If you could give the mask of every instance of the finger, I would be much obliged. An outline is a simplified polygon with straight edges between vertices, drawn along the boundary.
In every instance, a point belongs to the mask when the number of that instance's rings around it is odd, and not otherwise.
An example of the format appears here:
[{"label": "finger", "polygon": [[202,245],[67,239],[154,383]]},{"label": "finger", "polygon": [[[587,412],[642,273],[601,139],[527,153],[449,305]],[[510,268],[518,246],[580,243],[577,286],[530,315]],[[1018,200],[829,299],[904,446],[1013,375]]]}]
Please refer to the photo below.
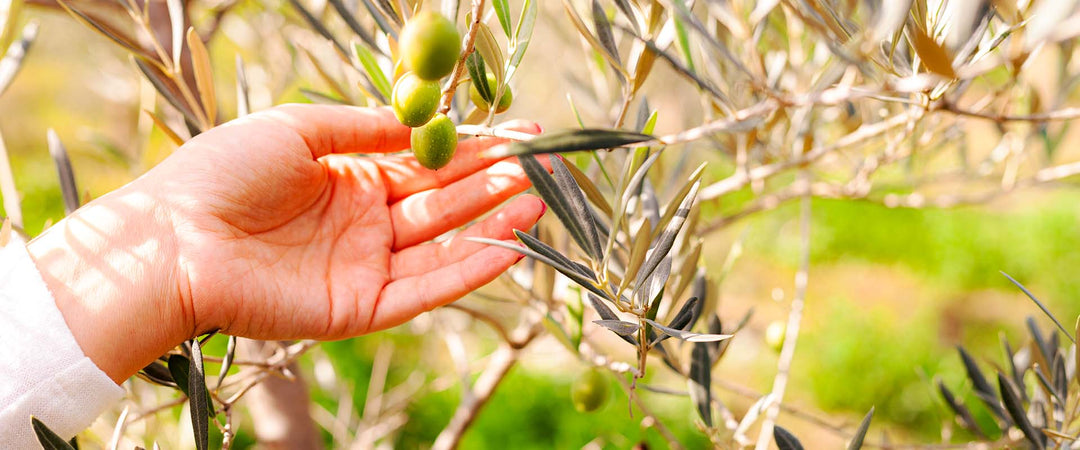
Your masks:
[{"label": "finger", "polygon": [[489,246],[457,262],[423,274],[393,281],[384,288],[375,306],[368,331],[374,331],[396,326],[420,314],[458,299],[493,280],[524,256],[512,250],[498,247]]},{"label": "finger", "polygon": [[290,104],[280,106],[248,116],[253,120],[269,120],[292,129],[303,138],[311,152],[314,159],[333,153],[385,153],[403,150],[409,147],[411,129],[399,123],[389,108],[366,108],[346,106],[305,104]]},{"label": "finger", "polygon": [[424,244],[403,249],[391,256],[390,274],[391,280],[409,277],[429,272],[459,261],[489,246],[466,239],[472,237],[481,237],[500,240],[515,239],[513,229],[527,230],[533,226],[545,212],[546,207],[540,199],[531,195],[524,195],[516,199],[496,213],[473,225],[444,242]]},{"label": "finger", "polygon": [[528,189],[531,185],[521,166],[514,162],[502,161],[442,188],[425,191],[407,197],[391,206],[391,216],[395,237],[394,250],[402,249],[430,239],[467,223],[516,194]]},{"label": "finger", "polygon": [[[480,152],[494,146],[508,143],[507,139],[484,136],[461,141],[453,158],[448,165],[438,170],[432,170],[422,167],[411,154],[407,154],[390,156],[379,161],[379,165],[387,180],[390,200],[395,201],[415,193],[444,186],[485,168],[499,161],[502,158],[483,158],[479,156]],[[536,135],[542,131],[536,123],[518,120],[501,125],[497,127]]]}]

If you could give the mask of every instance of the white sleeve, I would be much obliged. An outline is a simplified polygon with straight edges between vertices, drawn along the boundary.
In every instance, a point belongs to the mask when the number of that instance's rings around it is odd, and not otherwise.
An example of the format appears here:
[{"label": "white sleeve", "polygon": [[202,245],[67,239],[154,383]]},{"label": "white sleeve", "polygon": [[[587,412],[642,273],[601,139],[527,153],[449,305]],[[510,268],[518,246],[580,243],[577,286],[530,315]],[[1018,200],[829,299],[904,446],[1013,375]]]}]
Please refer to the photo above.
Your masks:
[{"label": "white sleeve", "polygon": [[64,320],[34,263],[22,242],[13,242],[0,249],[0,449],[41,449],[31,427],[31,416],[35,416],[63,438],[68,439],[89,426],[103,411],[122,397],[125,393],[82,352]]}]

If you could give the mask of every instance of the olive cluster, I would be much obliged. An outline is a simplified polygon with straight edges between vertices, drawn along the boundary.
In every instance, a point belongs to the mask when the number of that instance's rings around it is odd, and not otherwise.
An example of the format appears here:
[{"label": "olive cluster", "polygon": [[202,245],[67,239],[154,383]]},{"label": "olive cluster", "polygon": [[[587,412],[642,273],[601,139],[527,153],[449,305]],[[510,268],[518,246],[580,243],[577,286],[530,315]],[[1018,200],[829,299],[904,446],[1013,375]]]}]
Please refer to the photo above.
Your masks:
[{"label": "olive cluster", "polygon": [[[442,91],[439,81],[453,71],[459,56],[461,38],[453,22],[438,13],[427,11],[418,14],[408,21],[400,35],[399,48],[400,60],[406,72],[397,79],[393,89],[391,103],[397,119],[403,124],[413,128],[411,135],[411,145],[413,153],[420,164],[429,169],[436,170],[448,164],[454,154],[457,144],[457,135],[454,123],[444,114],[438,112]],[[490,111],[490,105],[484,100],[475,86],[470,86],[471,99],[481,111]],[[512,101],[512,94],[507,90],[500,98],[495,110],[499,114],[509,108]],[[488,72],[486,81],[490,92],[495,92],[497,81],[494,76]]]},{"label": "olive cluster", "polygon": [[415,156],[420,164],[430,169],[438,169],[446,165],[453,156],[457,143],[457,136],[454,124],[446,115],[437,112],[441,96],[439,81],[453,70],[459,54],[460,35],[451,21],[434,12],[423,12],[412,18],[401,32],[399,48],[402,62],[408,71],[397,80],[393,89],[391,102],[397,119],[403,124],[413,128],[411,135],[411,145]]}]

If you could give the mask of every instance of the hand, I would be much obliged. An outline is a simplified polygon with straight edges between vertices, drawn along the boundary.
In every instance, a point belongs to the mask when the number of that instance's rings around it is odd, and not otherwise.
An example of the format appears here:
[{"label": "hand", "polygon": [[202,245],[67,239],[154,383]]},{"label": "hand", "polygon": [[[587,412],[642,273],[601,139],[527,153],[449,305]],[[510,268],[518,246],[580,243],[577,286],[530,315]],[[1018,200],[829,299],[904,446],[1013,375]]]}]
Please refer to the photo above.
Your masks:
[{"label": "hand", "polygon": [[[530,186],[516,162],[480,159],[478,151],[505,141],[486,137],[461,141],[454,161],[438,172],[422,168],[410,154],[347,157],[341,153],[392,153],[409,147],[409,129],[399,124],[389,110],[291,104],[236,120],[196,137],[138,180],[83,207],[32,242],[29,249],[83,351],[118,383],[183,340],[215,328],[234,335],[263,339],[311,338],[340,339],[391,327],[431,309],[453,301],[498,276],[521,257],[516,252],[466,241],[467,235],[512,240],[512,230],[530,228],[544,212],[543,202],[532,196],[521,196],[496,213],[441,243],[424,242],[471,221]],[[518,123],[518,131],[539,132],[536,126]],[[131,344],[146,341],[133,351]]]}]

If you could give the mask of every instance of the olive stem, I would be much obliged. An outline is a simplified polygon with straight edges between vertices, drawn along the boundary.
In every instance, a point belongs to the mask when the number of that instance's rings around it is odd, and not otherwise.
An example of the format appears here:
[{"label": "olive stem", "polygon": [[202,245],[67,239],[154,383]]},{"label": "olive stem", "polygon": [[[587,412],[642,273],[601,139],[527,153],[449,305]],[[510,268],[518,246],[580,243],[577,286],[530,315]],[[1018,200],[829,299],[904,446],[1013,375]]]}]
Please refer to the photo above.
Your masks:
[{"label": "olive stem", "polygon": [[479,125],[458,125],[456,128],[458,134],[465,135],[498,137],[508,139],[514,141],[528,141],[536,137],[534,135],[512,130],[488,127]]},{"label": "olive stem", "polygon": [[447,90],[444,93],[438,111],[445,114],[449,111],[452,100],[458,85],[458,81],[461,77],[464,71],[466,58],[474,51],[474,44],[482,19],[482,13],[487,0],[473,0],[472,19],[467,36],[464,48],[453,71]]}]

